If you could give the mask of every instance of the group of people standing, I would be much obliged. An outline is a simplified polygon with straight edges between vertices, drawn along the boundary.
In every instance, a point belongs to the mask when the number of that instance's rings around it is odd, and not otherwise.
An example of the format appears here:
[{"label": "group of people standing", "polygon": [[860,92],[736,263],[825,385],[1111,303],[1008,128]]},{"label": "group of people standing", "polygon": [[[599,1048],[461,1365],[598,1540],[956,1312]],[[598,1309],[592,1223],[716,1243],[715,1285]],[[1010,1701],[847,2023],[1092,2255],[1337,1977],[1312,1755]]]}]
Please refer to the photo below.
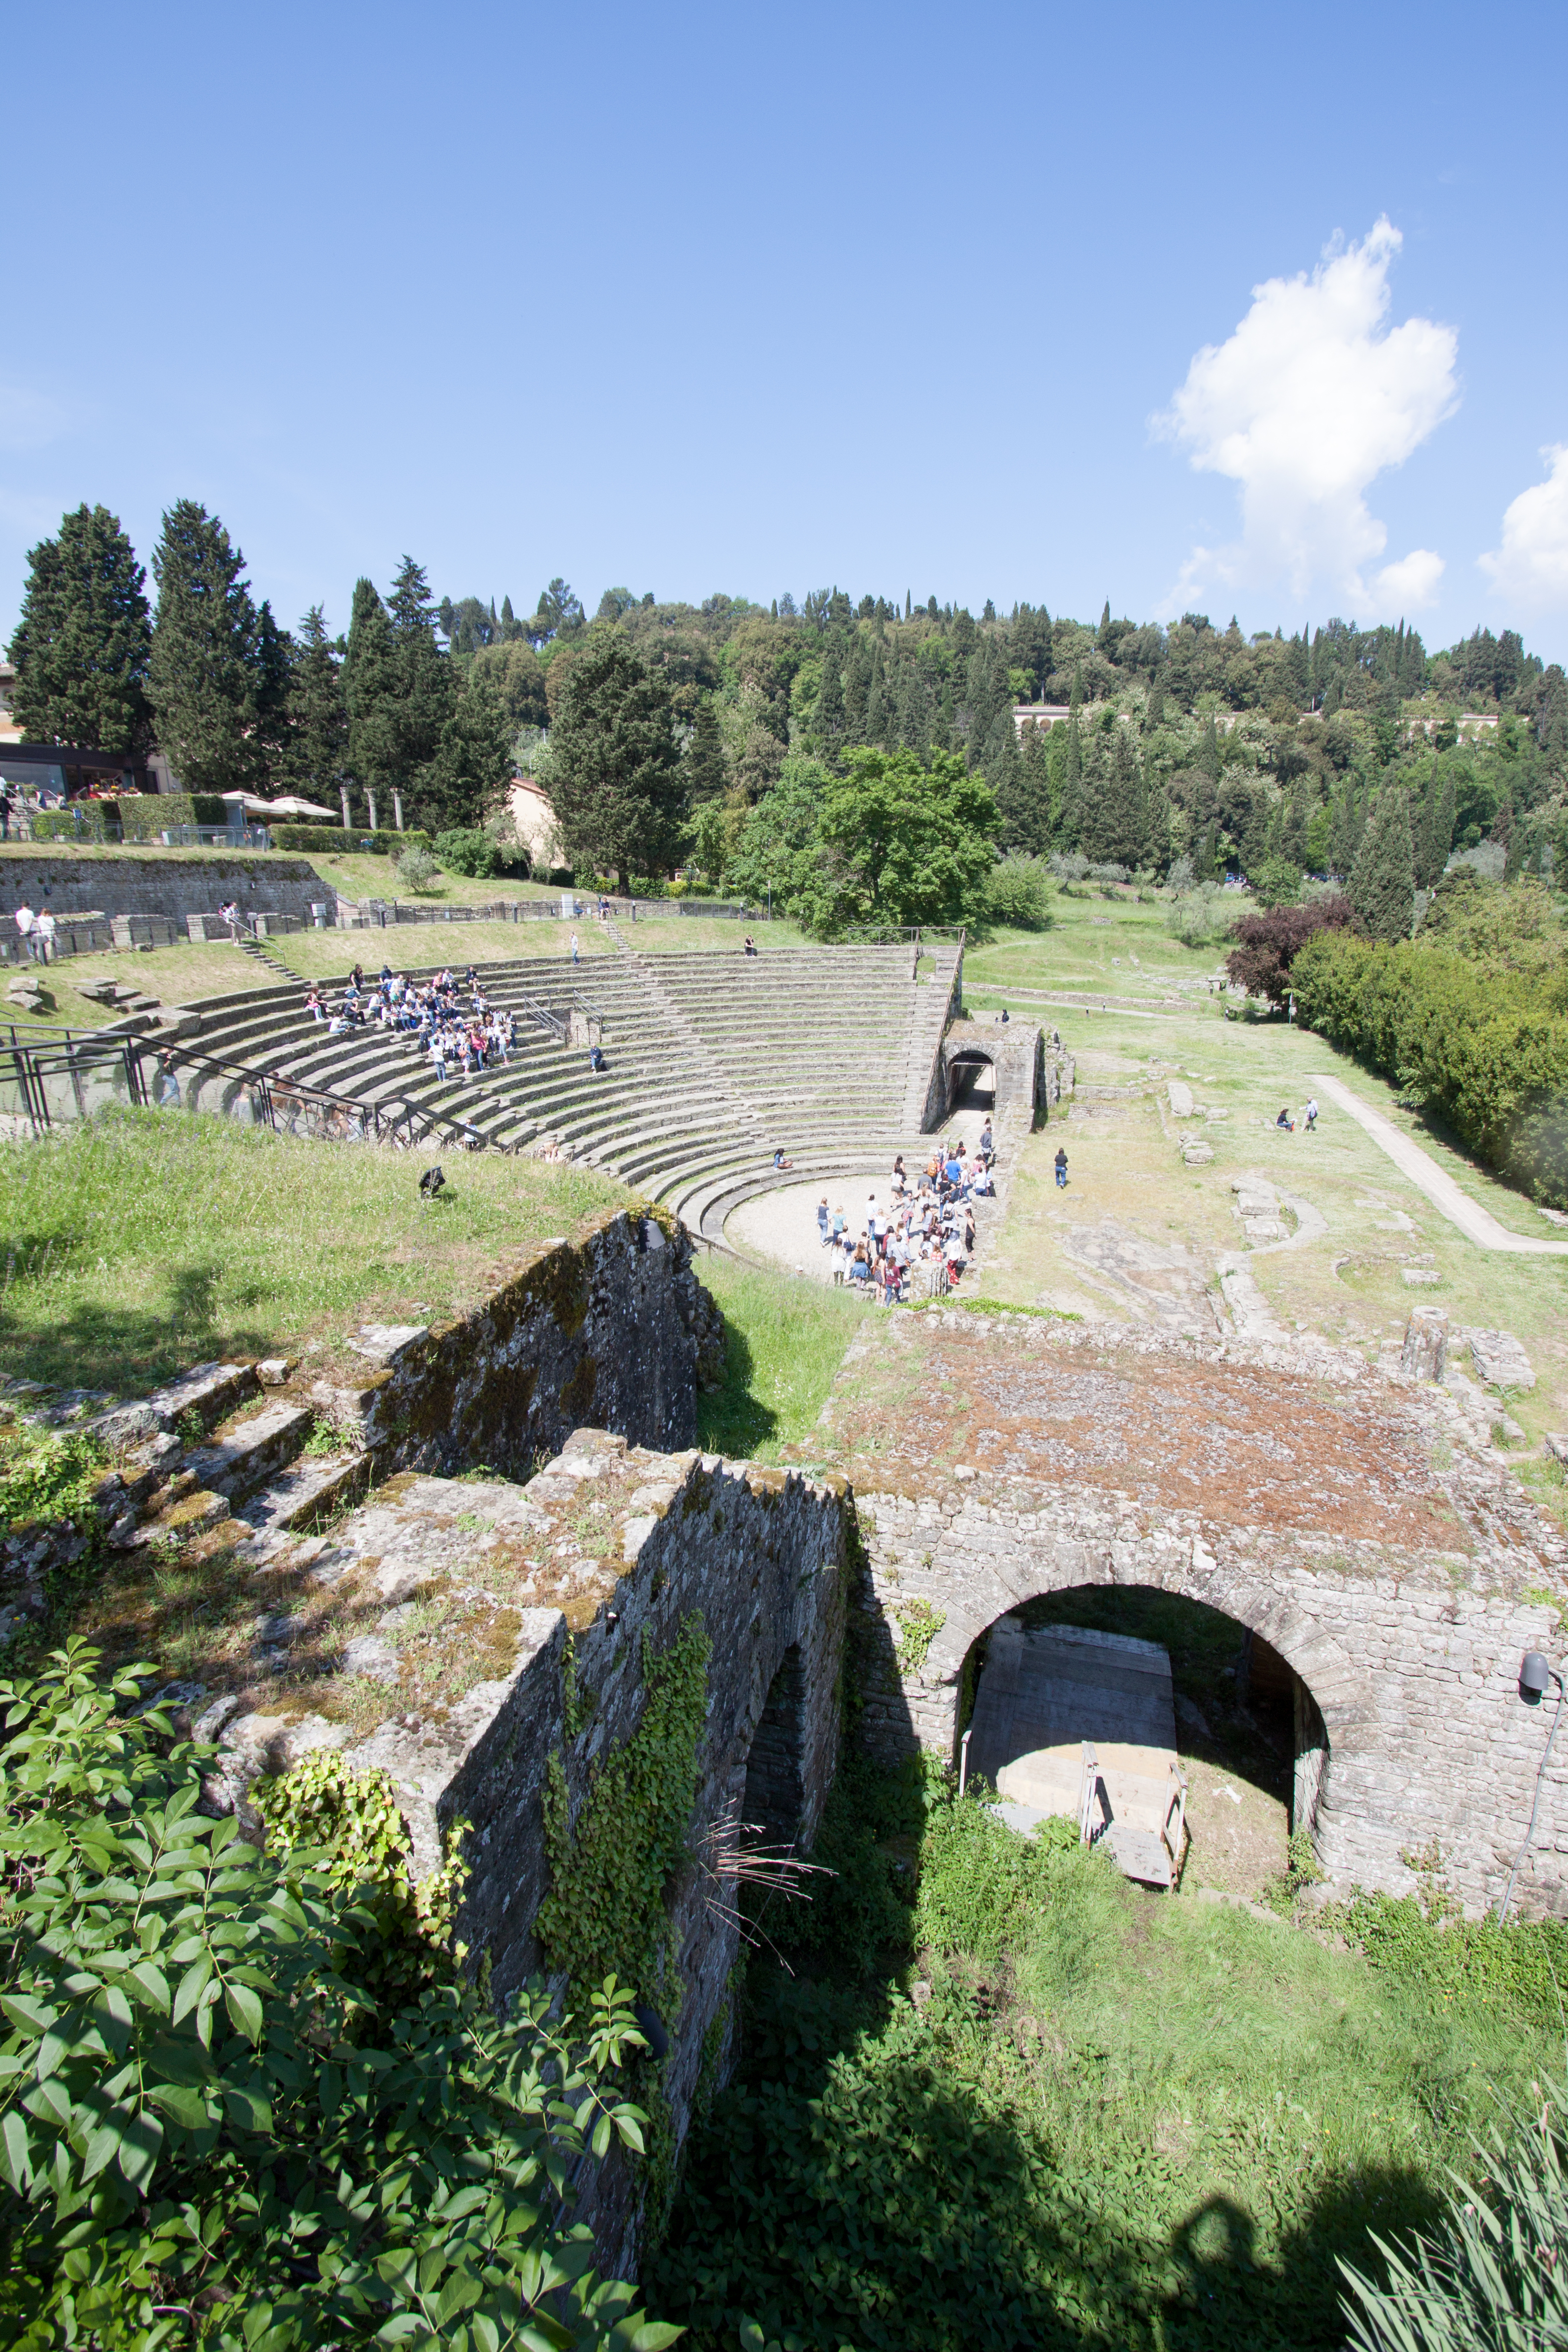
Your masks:
[{"label": "group of people standing", "polygon": [[994,1192],[994,1144],[989,1119],[972,1154],[961,1139],[937,1150],[911,1181],[900,1153],[893,1165],[889,1205],[884,1209],[875,1191],[868,1196],[864,1223],[858,1236],[852,1233],[843,1206],[833,1209],[825,1194],[816,1211],[821,1245],[835,1252],[834,1282],[869,1285],[880,1304],[891,1305],[910,1296],[911,1270],[922,1265],[943,1265],[949,1286],[960,1281],[976,1244],[974,1202]]},{"label": "group of people standing", "polygon": [[47,908],[37,913],[25,901],[16,911],[14,920],[29,961],[48,964],[54,953],[57,927],[56,919]]}]

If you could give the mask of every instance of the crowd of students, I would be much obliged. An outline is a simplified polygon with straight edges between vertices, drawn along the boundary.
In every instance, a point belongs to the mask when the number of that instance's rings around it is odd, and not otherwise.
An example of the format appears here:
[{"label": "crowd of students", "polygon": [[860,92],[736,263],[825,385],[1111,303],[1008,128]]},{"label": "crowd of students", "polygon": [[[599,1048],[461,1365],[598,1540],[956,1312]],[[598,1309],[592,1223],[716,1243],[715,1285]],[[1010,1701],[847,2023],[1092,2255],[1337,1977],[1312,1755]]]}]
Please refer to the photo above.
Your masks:
[{"label": "crowd of students", "polygon": [[910,1295],[912,1271],[920,1266],[943,1267],[948,1286],[959,1283],[973,1255],[975,1239],[974,1202],[994,1192],[994,1143],[988,1119],[972,1155],[962,1139],[936,1150],[911,1181],[900,1153],[895,1160],[887,1207],[871,1192],[859,1234],[854,1235],[843,1207],[831,1208],[825,1194],[816,1211],[821,1244],[834,1253],[834,1281],[867,1284],[884,1306],[897,1303]]},{"label": "crowd of students", "polygon": [[515,1015],[490,1006],[471,964],[459,982],[448,968],[423,984],[396,974],[384,962],[378,982],[369,983],[357,963],[336,1005],[330,1005],[314,986],[306,996],[305,1011],[334,1035],[356,1029],[378,1029],[405,1037],[443,1083],[453,1071],[468,1079],[482,1069],[509,1065],[516,1040]]}]

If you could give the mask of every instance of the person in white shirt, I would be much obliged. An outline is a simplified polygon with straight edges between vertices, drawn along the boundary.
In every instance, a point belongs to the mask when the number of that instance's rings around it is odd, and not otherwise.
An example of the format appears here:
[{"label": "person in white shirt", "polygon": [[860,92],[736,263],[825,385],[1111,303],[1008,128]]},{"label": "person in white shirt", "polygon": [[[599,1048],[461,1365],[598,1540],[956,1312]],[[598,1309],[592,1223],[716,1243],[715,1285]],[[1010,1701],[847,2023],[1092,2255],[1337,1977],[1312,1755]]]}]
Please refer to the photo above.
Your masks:
[{"label": "person in white shirt", "polygon": [[54,948],[57,928],[56,919],[47,908],[39,913],[35,921],[34,935],[38,946],[39,959],[46,966],[49,963]]},{"label": "person in white shirt", "polygon": [[35,919],[32,909],[25,901],[16,911],[15,919],[19,936],[26,948],[30,960],[36,960],[37,949],[33,936]]}]

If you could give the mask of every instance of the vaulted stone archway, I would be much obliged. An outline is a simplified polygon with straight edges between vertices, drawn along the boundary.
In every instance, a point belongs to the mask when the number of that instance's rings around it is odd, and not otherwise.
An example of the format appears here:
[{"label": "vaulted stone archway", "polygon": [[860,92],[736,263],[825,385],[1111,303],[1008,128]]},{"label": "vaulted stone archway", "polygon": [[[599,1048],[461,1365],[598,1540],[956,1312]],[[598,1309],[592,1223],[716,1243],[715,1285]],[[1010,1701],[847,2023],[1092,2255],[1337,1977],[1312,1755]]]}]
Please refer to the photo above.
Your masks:
[{"label": "vaulted stone archway", "polygon": [[[953,1311],[876,1320],[853,1348],[825,1417],[821,1452],[853,1483],[865,1555],[857,1612],[867,1738],[889,1761],[918,1748],[953,1756],[964,1657],[984,1627],[1033,1597],[1082,1585],[1145,1586],[1208,1603],[1256,1632],[1286,1661],[1321,1715],[1323,1738],[1303,1740],[1298,1801],[1331,1881],[1406,1891],[1415,1884],[1405,1856],[1439,1845],[1447,1875],[1472,1909],[1496,1899],[1523,1835],[1546,1734],[1540,1711],[1521,1705],[1515,1687],[1522,1652],[1549,1645],[1566,1562],[1562,1534],[1496,1461],[1468,1447],[1446,1391],[1375,1374],[1362,1360],[1318,1344],[1310,1366],[1265,1349],[1211,1349],[1124,1328]],[[1537,1834],[1520,1885],[1533,1907],[1568,1912],[1568,1759],[1545,1776]]]}]

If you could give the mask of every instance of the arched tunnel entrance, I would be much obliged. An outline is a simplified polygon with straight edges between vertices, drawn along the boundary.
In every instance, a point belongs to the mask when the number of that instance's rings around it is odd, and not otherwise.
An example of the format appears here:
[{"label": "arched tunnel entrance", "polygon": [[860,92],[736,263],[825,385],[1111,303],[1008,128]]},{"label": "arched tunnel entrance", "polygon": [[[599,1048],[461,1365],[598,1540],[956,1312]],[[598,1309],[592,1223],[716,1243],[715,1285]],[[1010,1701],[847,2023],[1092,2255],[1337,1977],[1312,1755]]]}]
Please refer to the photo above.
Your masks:
[{"label": "arched tunnel entrance", "polygon": [[948,1066],[949,1091],[948,1116],[965,1108],[993,1113],[995,1106],[995,1071],[991,1058],[976,1048],[964,1048],[952,1056]]},{"label": "arched tunnel entrance", "polygon": [[[1026,1601],[987,1627],[967,1652],[960,1689],[958,1739],[969,1733],[968,1771],[1049,1811],[1071,1811],[1084,1740],[1110,1756],[1174,1749],[1186,1787],[1186,1884],[1251,1898],[1286,1870],[1289,1833],[1313,1828],[1327,1757],[1327,1738],[1319,1708],[1302,1678],[1260,1635],[1214,1606],[1154,1588],[1080,1585]],[[1016,1826],[1026,1826],[1028,1807],[1008,1806]]]}]

